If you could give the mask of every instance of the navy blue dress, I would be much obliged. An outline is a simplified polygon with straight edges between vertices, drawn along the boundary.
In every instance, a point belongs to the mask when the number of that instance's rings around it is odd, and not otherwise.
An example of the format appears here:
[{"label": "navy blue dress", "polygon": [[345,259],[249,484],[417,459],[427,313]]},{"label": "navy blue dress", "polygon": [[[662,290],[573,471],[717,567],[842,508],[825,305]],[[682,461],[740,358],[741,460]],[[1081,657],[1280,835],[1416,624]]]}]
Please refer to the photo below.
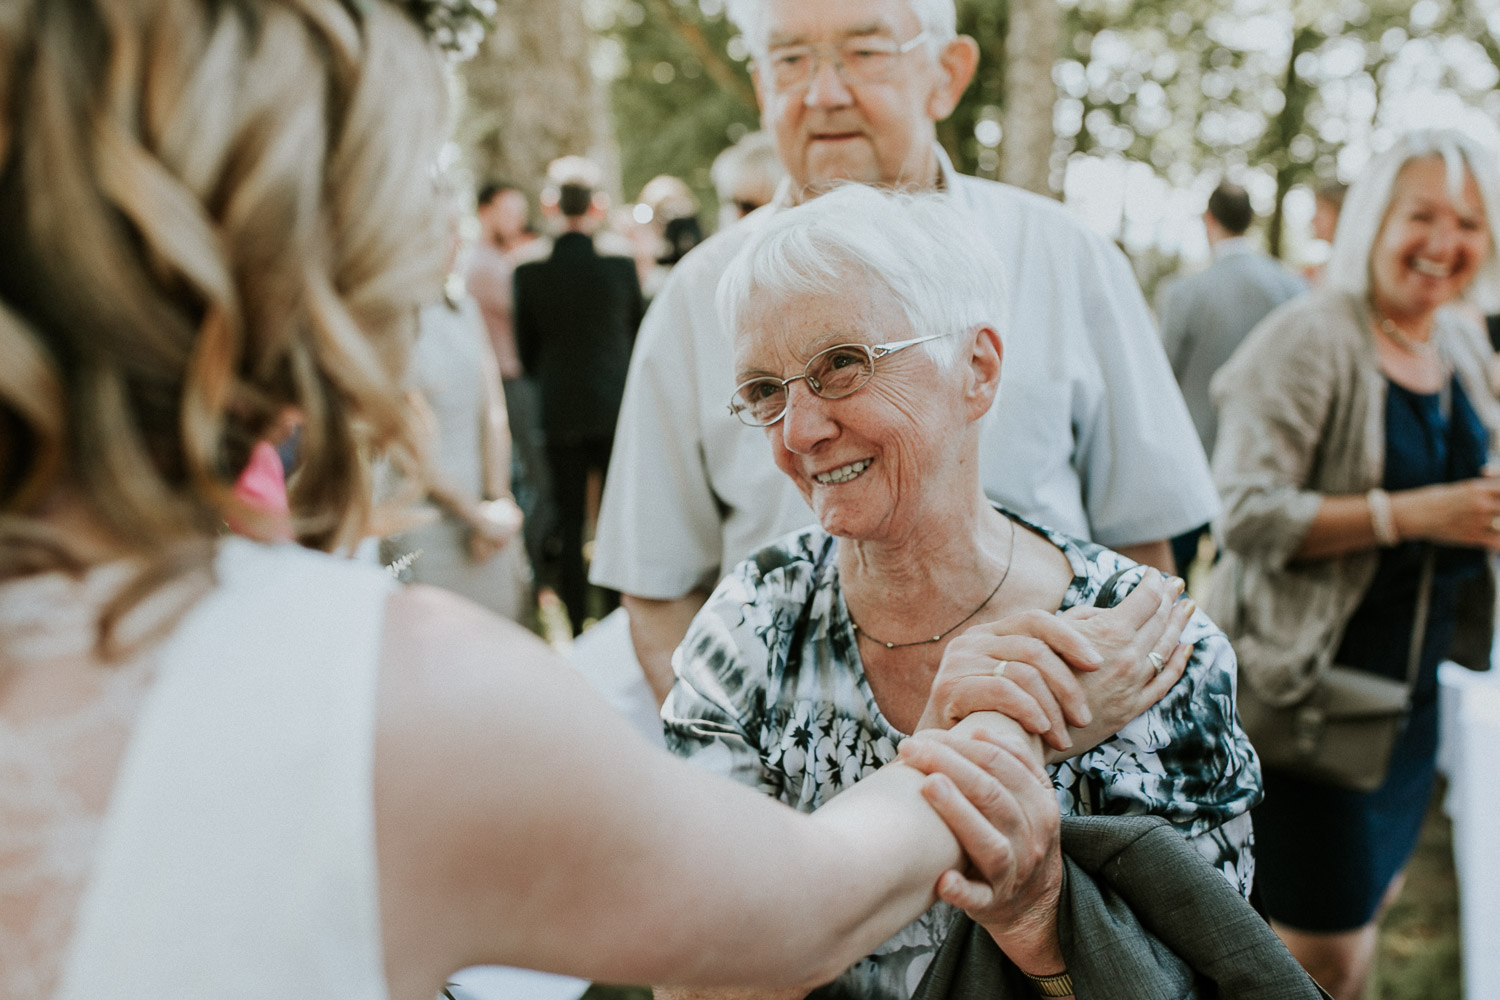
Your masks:
[{"label": "navy blue dress", "polygon": [[[1269,915],[1292,928],[1313,932],[1350,931],[1370,922],[1391,880],[1404,868],[1414,849],[1434,783],[1437,736],[1437,666],[1445,657],[1456,628],[1456,595],[1460,582],[1483,571],[1484,554],[1477,549],[1436,548],[1432,600],[1408,724],[1399,736],[1385,784],[1371,793],[1360,793],[1309,780],[1269,767],[1264,772],[1265,800],[1253,812],[1257,860],[1257,883]],[[1449,418],[1444,416],[1439,394],[1419,394],[1389,382],[1385,415],[1387,455],[1383,486],[1390,492],[1478,476],[1488,454],[1488,434],[1454,378]],[[1376,575],[1347,626],[1335,662],[1397,679],[1405,679],[1424,545],[1404,543],[1381,553]]]}]

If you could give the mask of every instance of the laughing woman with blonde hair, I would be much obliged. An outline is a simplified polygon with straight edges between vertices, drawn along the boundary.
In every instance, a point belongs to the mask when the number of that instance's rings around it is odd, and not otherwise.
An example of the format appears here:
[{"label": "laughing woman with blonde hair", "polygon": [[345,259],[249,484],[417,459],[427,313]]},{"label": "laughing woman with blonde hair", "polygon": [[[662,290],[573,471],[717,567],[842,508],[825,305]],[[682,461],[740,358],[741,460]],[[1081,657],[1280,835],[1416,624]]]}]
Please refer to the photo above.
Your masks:
[{"label": "laughing woman with blonde hair", "polygon": [[1256,747],[1274,761],[1265,768],[1266,800],[1254,811],[1259,886],[1276,930],[1303,965],[1339,1000],[1362,997],[1375,953],[1377,917],[1399,888],[1433,790],[1438,733],[1437,666],[1445,658],[1487,669],[1494,627],[1495,583],[1491,553],[1500,550],[1500,479],[1486,466],[1500,422],[1500,410],[1486,383],[1487,344],[1451,306],[1479,290],[1491,298],[1500,288],[1493,238],[1500,224],[1500,176],[1493,153],[1456,131],[1409,133],[1373,161],[1347,193],[1323,287],[1280,308],[1255,328],[1211,383],[1221,425],[1212,465],[1225,510],[1216,527],[1225,554],[1216,568],[1209,609],[1236,642],[1243,688],[1260,704],[1298,708],[1300,717],[1317,719],[1319,687],[1332,665],[1406,685],[1410,707],[1388,766],[1364,753],[1365,774],[1338,784],[1298,765],[1289,741],[1263,732]]},{"label": "laughing woman with blonde hair", "polygon": [[419,305],[439,287],[444,231],[429,173],[445,118],[446,83],[436,39],[466,38],[465,4],[346,0],[21,0],[0,5],[0,655],[0,994],[10,998],[286,997],[431,998],[454,969],[494,961],[600,978],[710,985],[813,985],[929,906],[939,877],[965,885],[953,822],[971,856],[1032,855],[1017,808],[1047,827],[1036,743],[992,717],[987,741],[948,734],[917,742],[904,758],[933,777],[897,764],[837,808],[803,818],[652,751],[523,631],[439,591],[398,588],[385,573],[300,547],[224,537],[226,519],[269,536],[231,489],[251,447],[289,406],[306,418],[290,505],[300,540],[319,549],[349,548],[367,531],[372,457],[383,453],[416,476],[422,468],[398,391]]}]

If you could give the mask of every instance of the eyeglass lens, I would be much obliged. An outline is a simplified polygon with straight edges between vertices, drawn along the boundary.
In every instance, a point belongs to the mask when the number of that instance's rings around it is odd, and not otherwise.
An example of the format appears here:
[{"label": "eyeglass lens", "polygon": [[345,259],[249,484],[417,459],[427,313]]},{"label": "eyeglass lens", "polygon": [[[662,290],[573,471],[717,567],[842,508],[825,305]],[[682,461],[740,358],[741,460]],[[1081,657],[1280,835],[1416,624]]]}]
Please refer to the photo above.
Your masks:
[{"label": "eyeglass lens", "polygon": [[[851,40],[840,45],[832,56],[835,70],[847,84],[877,83],[889,74],[901,50],[895,43],[888,40],[876,38]],[[822,60],[829,57],[812,46],[797,46],[771,52],[770,57],[773,82],[778,89],[791,89],[808,83],[815,75]]]},{"label": "eyeglass lens", "polygon": [[[837,399],[853,394],[873,377],[873,356],[869,349],[861,345],[837,345],[814,355],[805,366],[803,374],[811,390],[822,398]],[[754,426],[766,426],[780,418],[787,405],[788,387],[778,379],[765,378],[747,381],[736,392],[736,412],[741,420]]]}]

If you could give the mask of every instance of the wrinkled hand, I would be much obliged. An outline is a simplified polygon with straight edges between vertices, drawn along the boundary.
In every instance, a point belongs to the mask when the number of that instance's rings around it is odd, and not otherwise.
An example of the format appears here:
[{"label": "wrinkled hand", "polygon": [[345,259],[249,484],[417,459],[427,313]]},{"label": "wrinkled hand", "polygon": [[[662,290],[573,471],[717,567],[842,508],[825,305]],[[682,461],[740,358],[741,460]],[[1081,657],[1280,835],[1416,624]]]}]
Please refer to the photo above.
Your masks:
[{"label": "wrinkled hand", "polygon": [[1059,836],[1060,818],[1055,792],[1042,764],[1039,745],[1035,739],[1022,740],[1005,732],[1006,721],[979,715],[952,730],[925,730],[905,740],[899,750],[900,761],[928,775],[922,787],[924,797],[952,830],[969,860],[966,871],[949,870],[940,877],[936,891],[941,899],[966,911],[1021,968],[1040,973],[1062,967],[1056,924],[1063,876]]},{"label": "wrinkled hand", "polygon": [[482,564],[501,551],[520,531],[523,518],[520,508],[509,497],[479,503],[469,522],[467,547],[470,560],[477,564]]},{"label": "wrinkled hand", "polygon": [[[1180,599],[1185,585],[1180,578],[1167,578],[1150,568],[1130,594],[1113,608],[1076,607],[1062,613],[1061,617],[1070,621],[1104,654],[1105,662],[1098,670],[1078,675],[1094,714],[1093,722],[1072,733],[1073,754],[1081,753],[1109,739],[1135,718],[1157,703],[1184,673],[1193,648],[1179,641],[1197,605],[1190,599]],[[1152,653],[1164,662],[1161,671],[1156,670]]]},{"label": "wrinkled hand", "polygon": [[[1183,589],[1180,579],[1169,583],[1157,570],[1147,569],[1141,583],[1114,609],[1076,608],[1055,616],[1040,610],[1023,612],[969,629],[947,647],[917,728],[947,728],[974,711],[995,711],[1015,719],[1030,733],[1041,735],[1058,759],[1096,746],[1159,700],[1184,671],[1191,650],[1178,642],[1194,607],[1190,601],[1175,601]],[[1165,664],[1159,673],[1148,656],[1154,652]]]},{"label": "wrinkled hand", "polygon": [[947,645],[917,729],[947,729],[974,712],[995,711],[1014,719],[1029,733],[1041,735],[1054,748],[1065,751],[1071,744],[1067,726],[1086,726],[1092,719],[1088,699],[1074,672],[1096,670],[1105,661],[1092,642],[1075,624],[1041,610],[1031,610],[973,627]]},{"label": "wrinkled hand", "polygon": [[1391,501],[1405,537],[1420,538],[1456,546],[1500,551],[1500,491],[1500,475],[1487,471],[1487,475],[1452,483],[1438,484],[1392,494]]}]

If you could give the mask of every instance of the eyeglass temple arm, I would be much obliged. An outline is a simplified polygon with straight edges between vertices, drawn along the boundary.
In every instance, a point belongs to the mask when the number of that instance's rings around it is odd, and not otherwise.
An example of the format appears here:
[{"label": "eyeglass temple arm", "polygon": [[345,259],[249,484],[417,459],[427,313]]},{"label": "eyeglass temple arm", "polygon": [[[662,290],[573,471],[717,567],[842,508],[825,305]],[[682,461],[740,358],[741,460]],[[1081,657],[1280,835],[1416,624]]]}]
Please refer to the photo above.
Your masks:
[{"label": "eyeglass temple arm", "polygon": [[896,351],[944,336],[943,334],[935,334],[882,345],[876,345],[870,348],[872,358],[878,360]]}]

